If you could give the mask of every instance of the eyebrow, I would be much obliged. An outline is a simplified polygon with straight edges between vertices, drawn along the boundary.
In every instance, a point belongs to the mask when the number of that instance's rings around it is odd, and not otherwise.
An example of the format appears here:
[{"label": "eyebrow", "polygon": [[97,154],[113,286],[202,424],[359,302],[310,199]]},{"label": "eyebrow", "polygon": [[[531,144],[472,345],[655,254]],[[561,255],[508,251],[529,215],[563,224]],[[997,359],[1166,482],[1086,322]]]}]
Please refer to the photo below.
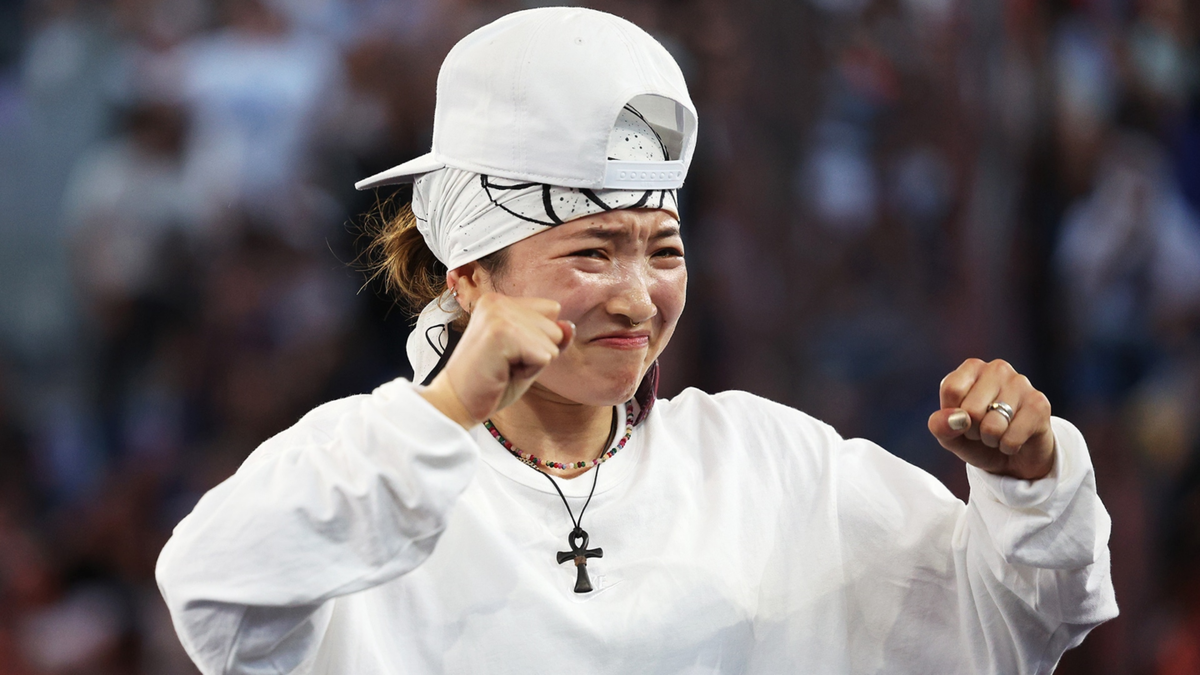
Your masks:
[{"label": "eyebrow", "polygon": [[[623,238],[626,234],[625,229],[619,229],[599,227],[590,227],[571,236],[572,239],[596,238],[611,241]],[[679,225],[675,224],[661,226],[651,237],[651,241],[655,241],[680,236],[681,231]]]}]

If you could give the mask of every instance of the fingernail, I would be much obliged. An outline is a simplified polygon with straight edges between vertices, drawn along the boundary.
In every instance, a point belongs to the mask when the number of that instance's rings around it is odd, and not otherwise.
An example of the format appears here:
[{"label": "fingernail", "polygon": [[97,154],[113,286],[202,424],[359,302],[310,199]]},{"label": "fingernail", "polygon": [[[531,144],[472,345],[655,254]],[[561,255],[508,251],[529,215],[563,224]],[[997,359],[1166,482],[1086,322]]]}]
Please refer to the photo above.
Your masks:
[{"label": "fingernail", "polygon": [[970,419],[969,414],[965,411],[960,410],[948,416],[948,424],[952,430],[959,431],[966,429],[970,424]]}]

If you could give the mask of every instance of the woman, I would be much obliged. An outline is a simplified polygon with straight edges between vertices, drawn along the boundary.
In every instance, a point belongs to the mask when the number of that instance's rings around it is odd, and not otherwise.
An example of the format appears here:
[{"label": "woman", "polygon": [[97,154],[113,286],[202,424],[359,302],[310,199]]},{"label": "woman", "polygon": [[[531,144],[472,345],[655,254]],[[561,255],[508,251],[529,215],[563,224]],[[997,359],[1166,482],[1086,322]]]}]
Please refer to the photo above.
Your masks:
[{"label": "woman", "polygon": [[439,76],[433,152],[360,183],[359,188],[413,180],[413,204],[380,238],[389,277],[407,298],[427,303],[408,345],[418,384],[398,379],[368,394],[325,404],[259,448],[234,476],[208,493],[178,528],[159,559],[158,578],[185,648],[205,673],[593,672],[696,673],[1045,673],[1094,626],[1117,613],[1108,574],[1108,517],[1098,499],[1085,444],[1071,424],[1050,417],[1047,399],[1005,363],[970,360],[945,378],[929,428],[940,443],[966,461],[973,494],[965,506],[934,479],[864,440],[842,440],[831,428],[799,412],[747,394],[687,392],[655,403],[656,363],[685,305],[686,270],[674,191],[683,181],[695,142],[695,114],[677,65],[651,37],[621,19],[585,9],[547,8],[514,13],[469,35],[450,52]]}]

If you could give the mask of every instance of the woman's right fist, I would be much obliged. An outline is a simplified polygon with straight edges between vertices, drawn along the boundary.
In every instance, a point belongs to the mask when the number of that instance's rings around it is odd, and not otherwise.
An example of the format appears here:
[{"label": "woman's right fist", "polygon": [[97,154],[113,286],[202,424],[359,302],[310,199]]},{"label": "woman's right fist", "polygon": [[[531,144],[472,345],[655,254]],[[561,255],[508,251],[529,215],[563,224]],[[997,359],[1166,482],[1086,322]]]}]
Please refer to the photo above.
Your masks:
[{"label": "woman's right fist", "polygon": [[434,405],[467,429],[481,422],[521,397],[541,373],[570,343],[574,336],[574,326],[570,322],[557,320],[561,306],[551,299],[512,297],[496,293],[488,293],[481,296],[472,309],[470,322],[445,367],[421,394]]}]

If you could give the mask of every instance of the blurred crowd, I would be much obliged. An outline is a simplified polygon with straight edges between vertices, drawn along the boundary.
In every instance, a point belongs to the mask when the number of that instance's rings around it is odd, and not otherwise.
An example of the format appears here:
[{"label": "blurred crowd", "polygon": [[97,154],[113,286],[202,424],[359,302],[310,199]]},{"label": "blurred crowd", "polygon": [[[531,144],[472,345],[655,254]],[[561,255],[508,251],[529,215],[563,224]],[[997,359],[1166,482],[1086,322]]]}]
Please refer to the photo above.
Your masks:
[{"label": "blurred crowd", "polygon": [[[1059,674],[1200,674],[1200,7],[1182,0],[602,0],[588,5],[624,16],[657,36],[681,63],[700,113],[700,142],[682,204],[691,302],[664,361],[663,391],[740,388],[791,404],[928,469],[965,497],[962,466],[924,430],[942,376],[968,356],[1008,359],[1089,439],[1102,496],[1113,516],[1113,568],[1122,615],[1064,658]],[[358,271],[364,215],[385,195],[355,193],[352,182],[429,149],[437,66],[458,37],[504,13],[536,4],[527,0],[4,0],[0,10],[0,675],[193,673],[153,584],[154,562],[173,525],[258,445],[316,404],[410,374],[402,348],[411,319]]]}]

